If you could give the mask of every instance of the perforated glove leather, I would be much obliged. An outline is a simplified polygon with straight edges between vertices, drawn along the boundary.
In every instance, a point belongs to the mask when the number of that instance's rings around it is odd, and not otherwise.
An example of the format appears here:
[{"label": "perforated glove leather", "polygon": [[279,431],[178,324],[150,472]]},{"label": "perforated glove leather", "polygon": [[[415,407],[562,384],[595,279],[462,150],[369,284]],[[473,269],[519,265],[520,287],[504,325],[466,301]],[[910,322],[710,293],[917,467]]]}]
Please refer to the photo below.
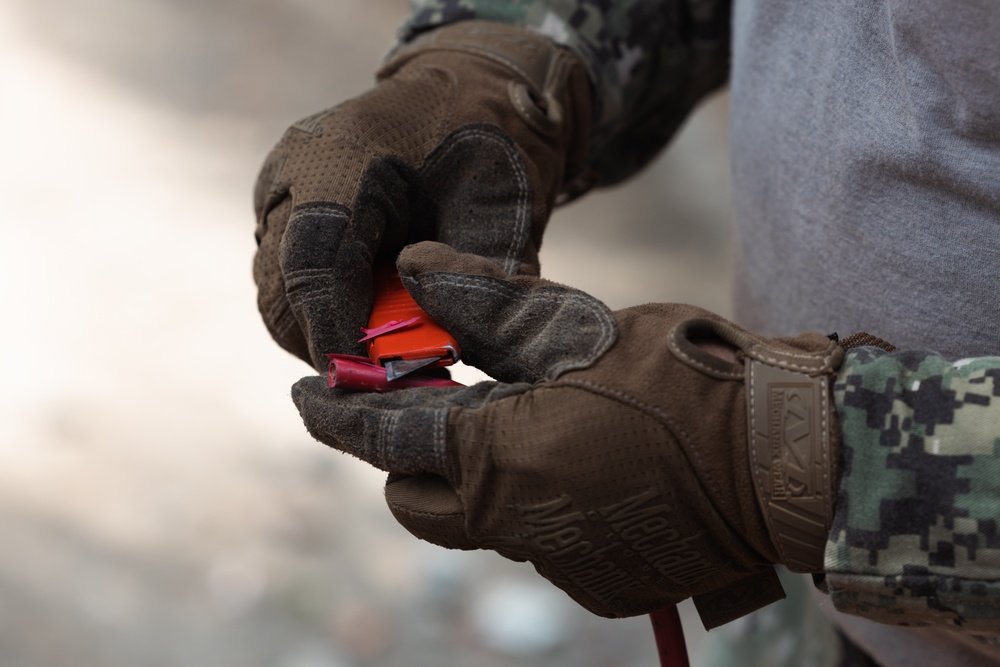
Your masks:
[{"label": "perforated glove leather", "polygon": [[372,300],[372,263],[380,252],[392,258],[404,244],[429,238],[493,260],[509,274],[538,272],[537,250],[554,201],[583,171],[590,130],[590,87],[578,57],[536,33],[507,25],[468,21],[431,31],[399,49],[378,74],[378,85],[370,92],[294,124],[267,158],[255,188],[258,251],[253,265],[260,310],[271,334],[281,346],[321,369],[329,352],[359,353],[357,329],[366,323]]},{"label": "perforated glove leather", "polygon": [[[595,614],[618,617],[646,613],[693,596],[707,626],[719,625],[782,596],[771,565],[779,562],[799,571],[822,572],[823,547],[832,516],[838,433],[828,388],[843,354],[838,346],[820,333],[779,340],[758,337],[710,313],[688,305],[650,304],[614,312],[585,293],[534,277],[509,275],[493,262],[432,242],[404,249],[397,264],[405,284],[419,304],[457,338],[469,362],[498,380],[464,388],[409,389],[385,394],[351,394],[328,388],[323,377],[306,378],[293,387],[293,398],[312,436],[391,473],[386,488],[387,503],[399,522],[418,537],[449,548],[494,550],[510,559],[531,561],[539,572]],[[740,362],[727,361],[702,349],[700,339],[732,347]]]}]

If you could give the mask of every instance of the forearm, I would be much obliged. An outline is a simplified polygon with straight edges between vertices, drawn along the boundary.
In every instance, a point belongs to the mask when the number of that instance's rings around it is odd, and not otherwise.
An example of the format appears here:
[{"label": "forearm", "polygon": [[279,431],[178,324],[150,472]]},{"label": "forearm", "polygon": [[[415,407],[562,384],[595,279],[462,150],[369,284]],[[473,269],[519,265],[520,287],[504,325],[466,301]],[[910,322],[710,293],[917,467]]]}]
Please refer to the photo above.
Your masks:
[{"label": "forearm", "polygon": [[843,430],[842,470],[836,513],[825,556],[826,582],[837,609],[881,622],[912,625],[938,624],[960,626],[969,630],[996,630],[1000,625],[1000,540],[997,529],[1000,494],[1000,356],[952,363],[929,351],[888,353],[863,347],[848,353],[833,390]]},{"label": "forearm", "polygon": [[593,86],[595,119],[590,164],[604,185],[619,182],[642,168],[669,140],[699,100],[725,83],[728,73],[730,0],[699,2],[692,0],[625,0],[618,2],[597,2],[593,0],[528,0],[504,2],[497,0],[411,0],[415,12],[400,31],[403,42],[445,23],[474,19],[520,25],[544,34],[574,51],[584,61]]}]

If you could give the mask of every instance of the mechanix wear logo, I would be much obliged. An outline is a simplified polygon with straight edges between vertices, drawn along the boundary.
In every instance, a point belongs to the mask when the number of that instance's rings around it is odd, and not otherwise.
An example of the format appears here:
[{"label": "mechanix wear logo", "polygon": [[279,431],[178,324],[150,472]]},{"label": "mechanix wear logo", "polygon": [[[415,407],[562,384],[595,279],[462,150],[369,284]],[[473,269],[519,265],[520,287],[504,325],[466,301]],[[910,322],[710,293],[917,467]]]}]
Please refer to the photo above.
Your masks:
[{"label": "mechanix wear logo", "polygon": [[774,544],[782,555],[782,561],[795,571],[812,572],[821,571],[831,499],[830,480],[823,474],[829,465],[829,394],[825,379],[752,361],[749,365],[748,407],[749,411],[750,463],[759,502]]},{"label": "mechanix wear logo", "polygon": [[716,569],[703,556],[696,547],[704,531],[686,535],[672,525],[671,516],[677,512],[663,501],[655,489],[650,489],[616,504],[599,510],[600,516],[606,520],[611,528],[622,540],[627,552],[638,556],[663,577],[673,582],[679,587],[692,587],[706,577],[716,573]]},{"label": "mechanix wear logo", "polygon": [[813,493],[810,473],[812,468],[810,438],[815,429],[814,416],[813,386],[807,383],[768,385],[768,438],[770,442],[772,471],[773,498],[782,500],[790,497],[810,497]]},{"label": "mechanix wear logo", "polygon": [[563,495],[550,501],[531,506],[509,506],[509,510],[519,515],[528,531],[522,537],[521,547],[512,549],[506,544],[502,552],[498,546],[497,551],[509,557],[518,556],[532,561],[542,574],[562,588],[582,592],[608,607],[615,608],[621,606],[617,598],[626,592],[643,589],[645,585],[621,567],[615,559],[622,546],[620,541],[614,540],[606,544],[596,544],[584,537],[585,531],[580,528],[588,519],[582,512],[573,510],[573,499],[568,495]]},{"label": "mechanix wear logo", "polygon": [[[687,533],[674,525],[673,518],[678,511],[663,499],[656,489],[648,489],[612,504],[584,512],[576,510],[572,497],[565,494],[548,501],[528,506],[511,505],[506,509],[519,517],[525,529],[517,543],[492,539],[480,540],[480,544],[496,550],[506,556],[532,561],[543,575],[565,590],[588,596],[606,608],[618,611],[625,608],[622,601],[632,593],[662,586],[664,579],[680,590],[697,586],[720,571],[704,556],[700,548],[704,530]],[[606,533],[595,541],[587,536],[596,534],[587,524],[596,522],[605,527]]]}]

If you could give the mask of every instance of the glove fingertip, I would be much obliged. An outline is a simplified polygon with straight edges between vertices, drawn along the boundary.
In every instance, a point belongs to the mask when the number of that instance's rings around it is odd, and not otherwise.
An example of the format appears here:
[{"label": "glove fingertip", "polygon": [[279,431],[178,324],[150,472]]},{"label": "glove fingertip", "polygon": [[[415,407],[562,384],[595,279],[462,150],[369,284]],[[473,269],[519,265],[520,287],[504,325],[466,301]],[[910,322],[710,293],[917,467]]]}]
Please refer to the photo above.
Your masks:
[{"label": "glove fingertip", "polygon": [[419,280],[422,273],[451,273],[502,278],[509,278],[500,266],[489,259],[477,255],[459,252],[444,243],[425,241],[405,247],[397,259],[397,268],[401,276]]},{"label": "glove fingertip", "polygon": [[461,499],[451,485],[442,477],[431,474],[414,475],[390,475],[385,486],[386,503],[396,520],[414,536],[442,547],[451,549],[472,550],[478,548],[470,539],[465,527],[465,514]]}]

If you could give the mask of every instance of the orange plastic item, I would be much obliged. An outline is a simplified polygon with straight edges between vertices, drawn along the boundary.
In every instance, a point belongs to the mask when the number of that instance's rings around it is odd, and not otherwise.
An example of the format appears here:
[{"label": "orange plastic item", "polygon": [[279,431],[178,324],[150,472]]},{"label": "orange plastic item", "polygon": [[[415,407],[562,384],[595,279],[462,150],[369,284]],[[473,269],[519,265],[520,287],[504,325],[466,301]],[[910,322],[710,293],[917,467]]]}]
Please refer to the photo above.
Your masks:
[{"label": "orange plastic item", "polygon": [[376,266],[374,272],[374,303],[366,330],[378,329],[393,321],[403,323],[415,317],[421,318],[412,324],[376,336],[367,341],[369,358],[381,365],[394,360],[412,360],[434,358],[439,359],[425,368],[448,366],[458,361],[461,352],[458,344],[451,335],[420,308],[405,289],[394,266],[390,264]]}]

